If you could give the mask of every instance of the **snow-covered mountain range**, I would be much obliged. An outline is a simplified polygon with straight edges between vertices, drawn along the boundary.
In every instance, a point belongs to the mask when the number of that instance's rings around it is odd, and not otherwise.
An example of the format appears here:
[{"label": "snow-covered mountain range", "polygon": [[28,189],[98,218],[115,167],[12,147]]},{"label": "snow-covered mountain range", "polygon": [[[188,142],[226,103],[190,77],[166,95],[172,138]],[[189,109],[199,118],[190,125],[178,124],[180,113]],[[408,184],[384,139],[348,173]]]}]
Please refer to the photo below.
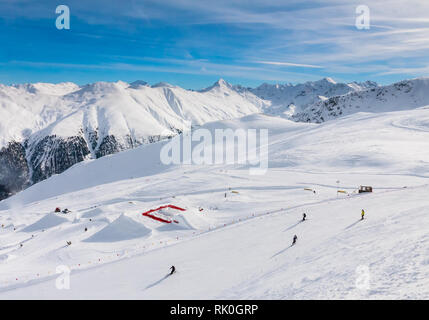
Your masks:
[{"label": "snow-covered mountain range", "polygon": [[290,84],[279,84],[273,85],[265,83],[258,87],[253,89],[248,90],[261,98],[270,102],[267,108],[264,109],[264,113],[281,116],[288,118],[319,102],[322,102],[331,97],[342,95],[349,93],[377,87],[377,83],[369,81],[362,83],[353,82],[348,84],[342,83],[336,83],[332,78],[326,78],[317,81],[294,85]]},{"label": "snow-covered mountain range", "polygon": [[389,86],[378,86],[375,82],[353,83],[337,83],[330,78],[294,85],[290,84],[278,85],[264,84],[256,88],[247,88],[237,85],[232,85],[221,79],[208,88],[199,91],[187,90],[164,82],[151,86],[142,80],[129,83],[119,81],[114,83],[100,82],[81,86],[71,83],[50,84],[46,83],[26,84],[8,86],[0,84],[0,199],[47,178],[54,174],[59,174],[80,161],[97,158],[141,145],[169,138],[181,132],[190,126],[198,126],[208,122],[231,119],[260,112],[302,122],[321,122],[357,112],[376,112],[420,107],[429,104],[429,79],[406,80]]},{"label": "snow-covered mountain range", "polygon": [[421,79],[405,80],[391,85],[374,87],[363,90],[352,91],[347,94],[335,96],[321,100],[312,105],[310,105],[301,111],[296,113],[292,116],[292,120],[318,123],[359,112],[384,112],[405,110],[412,109],[429,105],[429,78],[419,78]]},{"label": "snow-covered mountain range", "polygon": [[148,143],[155,142],[175,135],[191,125],[199,125],[212,121],[235,118],[259,112],[265,102],[249,92],[236,92],[224,80],[220,80],[211,87],[201,92],[187,90],[164,83],[157,84],[151,87],[141,80],[130,84],[123,82],[110,83],[100,82],[80,87],[72,83],[48,84],[42,83],[7,86],[0,86],[0,190],[4,197],[9,193],[18,191],[27,185],[40,181],[54,174],[60,173],[77,163],[88,158],[97,158]]}]

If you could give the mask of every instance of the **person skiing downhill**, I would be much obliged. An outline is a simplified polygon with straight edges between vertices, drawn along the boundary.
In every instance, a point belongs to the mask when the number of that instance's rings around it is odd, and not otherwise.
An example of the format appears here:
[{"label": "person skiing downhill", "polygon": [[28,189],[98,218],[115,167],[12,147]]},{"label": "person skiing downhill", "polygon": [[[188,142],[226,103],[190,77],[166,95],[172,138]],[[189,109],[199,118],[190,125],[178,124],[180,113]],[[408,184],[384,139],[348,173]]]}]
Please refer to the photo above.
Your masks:
[{"label": "person skiing downhill", "polygon": [[306,219],[306,213],[303,213],[303,216],[302,221],[305,221]]},{"label": "person skiing downhill", "polygon": [[171,270],[170,275],[172,275],[175,271],[176,270],[174,266],[170,267]]},{"label": "person skiing downhill", "polygon": [[293,245],[296,243],[298,237],[296,236],[298,235],[294,235],[293,240],[292,246]]},{"label": "person skiing downhill", "polygon": [[362,209],[361,214],[361,220],[365,219],[364,218],[365,213],[364,209]]}]

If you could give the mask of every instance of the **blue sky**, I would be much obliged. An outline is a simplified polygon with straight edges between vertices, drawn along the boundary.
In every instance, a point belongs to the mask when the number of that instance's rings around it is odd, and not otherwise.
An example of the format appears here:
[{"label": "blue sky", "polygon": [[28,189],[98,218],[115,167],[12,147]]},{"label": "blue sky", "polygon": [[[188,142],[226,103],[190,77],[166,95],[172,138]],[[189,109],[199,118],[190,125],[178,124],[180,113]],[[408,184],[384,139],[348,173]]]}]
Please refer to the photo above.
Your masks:
[{"label": "blue sky", "polygon": [[[2,0],[0,4],[0,82],[5,84],[31,82],[54,82],[71,81],[81,84],[98,81],[133,81],[139,79],[152,83],[164,81],[187,88],[198,89],[209,85],[221,77],[230,82],[254,87],[262,83],[295,83],[329,77],[339,81],[358,81],[371,80],[386,84],[403,79],[429,75],[429,2],[420,0],[372,0],[367,2],[348,0],[305,1],[301,0],[284,1],[280,0],[227,0],[208,1],[204,0],[130,0],[54,1]],[[71,15],[71,30],[59,30],[55,27],[56,7],[61,4],[68,5]],[[370,30],[360,30],[355,27],[356,6],[367,4],[370,10]]]}]

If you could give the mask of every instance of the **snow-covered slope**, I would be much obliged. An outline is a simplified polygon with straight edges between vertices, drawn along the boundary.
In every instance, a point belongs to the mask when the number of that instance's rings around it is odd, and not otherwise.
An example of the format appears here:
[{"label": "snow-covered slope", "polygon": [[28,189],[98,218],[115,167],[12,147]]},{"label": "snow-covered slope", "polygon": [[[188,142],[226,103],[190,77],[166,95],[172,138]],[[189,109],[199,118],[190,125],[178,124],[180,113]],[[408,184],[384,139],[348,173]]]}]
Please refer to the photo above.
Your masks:
[{"label": "snow-covered slope", "polygon": [[[54,174],[60,173],[76,163],[88,158],[97,158],[141,145],[158,141],[175,135],[191,125],[199,125],[212,121],[235,118],[259,112],[264,102],[250,93],[238,93],[221,79],[212,87],[202,92],[190,91],[163,83],[150,87],[145,82],[139,81],[129,84],[121,81],[114,83],[100,82],[80,87],[71,83],[0,86],[0,166],[3,170],[0,174],[0,185],[11,191],[18,191],[27,184],[38,182]],[[18,171],[22,177],[19,184],[13,184]],[[22,159],[14,164],[8,158]]]},{"label": "snow-covered slope", "polygon": [[35,84],[27,84],[7,86],[0,84],[0,148],[5,147],[9,142],[14,141],[20,142],[31,136],[31,134],[62,118],[66,115],[74,111],[73,106],[69,106],[60,99],[64,95],[79,89],[77,85],[70,83],[48,84],[50,83],[37,83]]},{"label": "snow-covered slope", "polygon": [[[321,124],[301,123],[261,114],[203,125],[210,130],[218,128],[269,129],[269,169],[265,175],[257,176],[249,175],[247,164],[191,165],[163,165],[159,159],[163,141],[95,160],[87,160],[0,203],[0,265],[0,298],[160,298],[165,299],[242,298],[283,299],[308,298],[429,298],[428,232],[429,190],[429,108],[418,108],[403,111],[376,113],[357,113]],[[144,217],[140,213],[167,204],[173,204],[186,209],[181,215],[194,228],[168,229],[160,222]],[[65,265],[72,269],[70,290],[55,289],[57,265]],[[374,190],[373,194],[358,194],[355,189],[360,185],[372,185]],[[63,219],[53,219],[52,212],[57,206],[70,208],[70,214],[54,214]],[[171,277],[165,277],[171,264],[176,266],[178,272]],[[298,235],[298,244],[290,246],[294,234]],[[362,207],[366,212],[365,220],[359,221]],[[300,222],[303,212],[307,213],[308,221]],[[131,237],[126,236],[122,230],[130,230]]]}]

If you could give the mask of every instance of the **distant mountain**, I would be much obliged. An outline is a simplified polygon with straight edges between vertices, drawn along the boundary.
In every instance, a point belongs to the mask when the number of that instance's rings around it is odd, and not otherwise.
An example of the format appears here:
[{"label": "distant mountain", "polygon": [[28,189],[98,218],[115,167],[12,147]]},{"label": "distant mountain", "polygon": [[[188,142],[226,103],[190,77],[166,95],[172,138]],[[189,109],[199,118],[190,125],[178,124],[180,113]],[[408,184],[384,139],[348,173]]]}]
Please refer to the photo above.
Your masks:
[{"label": "distant mountain", "polygon": [[97,158],[148,143],[156,142],[174,136],[190,125],[199,125],[212,121],[236,118],[246,115],[260,112],[265,102],[249,92],[240,93],[221,80],[210,88],[200,92],[187,90],[164,83],[160,83],[151,87],[145,81],[137,81],[130,84],[121,81],[113,83],[101,82],[80,86],[70,83],[51,84],[41,83],[6,86],[0,85],[0,199],[27,186],[62,172],[78,162],[91,158]]},{"label": "distant mountain", "polygon": [[368,81],[363,83],[358,83],[354,82],[349,84],[341,83],[336,83],[332,78],[325,78],[317,81],[294,85],[290,84],[263,84],[256,88],[248,90],[260,98],[271,102],[263,111],[268,114],[290,118],[297,113],[299,113],[309,106],[325,100],[328,98],[349,93],[377,87],[377,83]]},{"label": "distant mountain", "polygon": [[295,113],[292,117],[294,121],[318,123],[359,112],[370,112],[374,113],[405,110],[412,109],[429,105],[429,78],[417,78],[419,79],[406,80],[386,86],[378,86],[374,87],[370,86],[363,90],[353,91],[343,95],[335,96],[319,101],[314,104],[308,106],[299,112]]}]

